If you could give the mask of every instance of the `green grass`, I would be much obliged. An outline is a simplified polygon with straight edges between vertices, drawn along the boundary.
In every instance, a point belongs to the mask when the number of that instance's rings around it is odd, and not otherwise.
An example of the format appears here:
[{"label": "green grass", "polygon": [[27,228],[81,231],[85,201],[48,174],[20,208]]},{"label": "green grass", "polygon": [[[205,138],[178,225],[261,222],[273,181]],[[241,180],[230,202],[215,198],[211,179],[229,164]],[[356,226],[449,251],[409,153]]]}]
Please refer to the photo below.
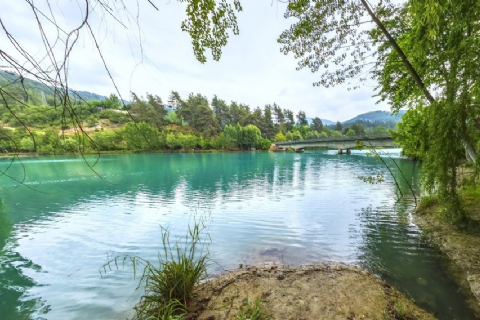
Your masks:
[{"label": "green grass", "polygon": [[268,320],[270,319],[266,316],[266,312],[263,305],[261,301],[257,298],[252,304],[247,304],[246,308],[242,308],[238,316],[238,320]]},{"label": "green grass", "polygon": [[209,239],[205,224],[203,220],[199,221],[195,220],[193,228],[189,226],[188,234],[174,243],[170,243],[170,233],[168,229],[161,227],[163,250],[158,253],[158,264],[154,264],[139,257],[126,255],[117,256],[106,263],[103,267],[105,271],[113,264],[118,268],[119,264],[125,265],[129,260],[132,264],[135,277],[139,270],[142,270],[139,284],[136,288],[144,291],[139,303],[134,308],[136,312],[134,319],[181,320],[186,312],[186,306],[192,295],[194,288],[205,275],[209,261],[208,245],[204,242],[205,237]]},{"label": "green grass", "polygon": [[173,299],[160,303],[155,296],[150,295],[142,297],[142,301],[134,308],[136,312],[134,319],[145,319],[168,320],[182,320],[186,314],[184,305],[180,301]]},{"label": "green grass", "polygon": [[420,211],[434,206],[439,204],[439,200],[437,196],[422,196],[422,197],[418,205],[417,211]]}]

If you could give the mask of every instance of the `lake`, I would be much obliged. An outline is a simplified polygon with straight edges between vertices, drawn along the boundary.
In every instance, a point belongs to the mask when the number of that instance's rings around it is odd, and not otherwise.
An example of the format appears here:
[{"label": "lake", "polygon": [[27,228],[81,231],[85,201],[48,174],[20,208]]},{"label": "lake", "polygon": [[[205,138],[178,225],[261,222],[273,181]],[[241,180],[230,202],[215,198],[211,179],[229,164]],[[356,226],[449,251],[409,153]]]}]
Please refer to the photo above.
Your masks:
[{"label": "lake", "polygon": [[[211,240],[210,249],[212,260],[209,275],[215,275],[245,265],[251,265],[269,261],[293,265],[332,261],[344,262],[365,267],[414,300],[421,307],[437,314],[440,319],[476,319],[458,286],[448,277],[443,256],[426,244],[419,229],[412,220],[415,203],[408,184],[418,193],[420,168],[412,162],[400,159],[398,149],[389,149],[388,153],[404,174],[404,180],[391,160],[387,160],[405,196],[400,198],[391,176],[381,162],[358,150],[349,155],[337,155],[335,151],[308,151],[304,153],[262,153],[163,154],[102,155],[96,165],[94,156],[87,156],[88,164],[95,165],[92,170],[81,157],[66,156],[22,158],[12,164],[6,159],[0,160],[0,168],[14,178],[0,177],[0,319],[126,319],[139,298],[131,265],[103,272],[102,265],[115,254],[126,254],[154,261],[162,247],[160,226],[169,228],[174,239],[183,236],[195,217],[206,219]],[[376,184],[365,183],[360,177],[383,175],[386,181]]]}]

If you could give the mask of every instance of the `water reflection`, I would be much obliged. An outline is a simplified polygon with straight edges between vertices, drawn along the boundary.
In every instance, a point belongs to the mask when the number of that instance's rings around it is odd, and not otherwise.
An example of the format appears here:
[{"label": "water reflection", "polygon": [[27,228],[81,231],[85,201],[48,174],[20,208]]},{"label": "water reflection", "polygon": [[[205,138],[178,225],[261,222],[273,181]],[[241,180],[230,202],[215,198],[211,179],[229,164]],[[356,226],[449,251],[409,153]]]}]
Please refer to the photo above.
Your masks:
[{"label": "water reflection", "polygon": [[[43,192],[39,193],[1,177],[1,196],[4,200],[4,209],[0,216],[0,236],[2,267],[2,294],[9,302],[0,306],[0,314],[18,314],[17,318],[26,317],[22,312],[51,319],[123,318],[138,297],[132,294],[135,286],[129,270],[110,273],[100,279],[98,271],[110,251],[136,255],[153,260],[160,249],[160,225],[170,226],[173,236],[183,235],[193,212],[211,216],[210,234],[213,241],[210,249],[216,263],[211,269],[212,274],[239,266],[269,260],[293,265],[333,260],[363,265],[405,292],[427,308],[439,312],[446,319],[453,317],[467,319],[472,315],[460,296],[451,293],[456,287],[440,271],[438,258],[434,250],[423,244],[417,228],[411,223],[412,199],[407,197],[398,203],[392,178],[382,164],[360,152],[349,156],[317,151],[303,153],[170,154],[112,155],[102,157],[95,170],[103,176],[101,180],[79,159],[67,157],[28,159],[23,161],[27,171],[26,184]],[[413,189],[418,188],[418,169],[412,162],[397,161]],[[357,176],[384,174],[387,182],[377,185],[365,185]],[[400,177],[396,167],[390,164],[404,193],[408,195],[408,184]],[[10,174],[22,174],[20,165],[10,168]]]},{"label": "water reflection", "polygon": [[6,216],[0,201],[0,312],[2,320],[11,320],[30,319],[32,313],[43,314],[48,313],[48,307],[42,299],[38,297],[33,297],[24,293],[30,288],[32,288],[38,284],[31,278],[25,275],[23,270],[28,269],[40,272],[42,267],[23,257],[14,250],[15,243],[7,243],[7,239],[9,238],[12,231],[12,225]]}]

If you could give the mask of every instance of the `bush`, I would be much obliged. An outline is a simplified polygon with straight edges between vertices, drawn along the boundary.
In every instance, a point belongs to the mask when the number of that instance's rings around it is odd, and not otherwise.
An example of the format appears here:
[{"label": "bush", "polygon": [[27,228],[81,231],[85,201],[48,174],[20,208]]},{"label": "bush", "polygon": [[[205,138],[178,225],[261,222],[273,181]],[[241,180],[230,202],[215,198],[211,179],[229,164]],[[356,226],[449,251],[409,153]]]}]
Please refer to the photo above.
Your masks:
[{"label": "bush", "polygon": [[270,140],[266,139],[262,139],[256,143],[256,149],[261,150],[268,150],[270,147],[272,143]]},{"label": "bush", "polygon": [[350,129],[346,132],[346,136],[355,136],[356,134],[354,130]]},{"label": "bush", "polygon": [[28,151],[34,151],[34,142],[32,138],[30,137],[24,137],[20,142],[20,149]]},{"label": "bush", "polygon": [[279,142],[286,141],[287,139],[283,133],[281,132],[280,132],[276,134],[275,137],[275,141]]}]

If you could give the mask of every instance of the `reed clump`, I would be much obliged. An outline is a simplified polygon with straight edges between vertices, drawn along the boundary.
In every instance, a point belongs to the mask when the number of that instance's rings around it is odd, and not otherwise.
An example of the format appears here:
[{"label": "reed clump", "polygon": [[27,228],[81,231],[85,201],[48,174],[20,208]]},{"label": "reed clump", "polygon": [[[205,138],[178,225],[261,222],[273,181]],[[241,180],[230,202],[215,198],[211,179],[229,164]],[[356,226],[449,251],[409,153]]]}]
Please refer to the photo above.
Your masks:
[{"label": "reed clump", "polygon": [[139,302],[135,307],[135,319],[181,320],[186,313],[186,307],[196,285],[205,277],[209,263],[209,253],[208,248],[209,238],[206,226],[203,220],[194,220],[193,226],[189,225],[187,235],[172,243],[170,231],[166,228],[161,227],[163,249],[158,254],[158,260],[156,264],[136,256],[117,256],[106,263],[103,267],[105,271],[113,264],[118,268],[119,262],[124,266],[127,261],[132,262],[135,277],[141,272],[139,284],[136,289],[144,291]]}]

